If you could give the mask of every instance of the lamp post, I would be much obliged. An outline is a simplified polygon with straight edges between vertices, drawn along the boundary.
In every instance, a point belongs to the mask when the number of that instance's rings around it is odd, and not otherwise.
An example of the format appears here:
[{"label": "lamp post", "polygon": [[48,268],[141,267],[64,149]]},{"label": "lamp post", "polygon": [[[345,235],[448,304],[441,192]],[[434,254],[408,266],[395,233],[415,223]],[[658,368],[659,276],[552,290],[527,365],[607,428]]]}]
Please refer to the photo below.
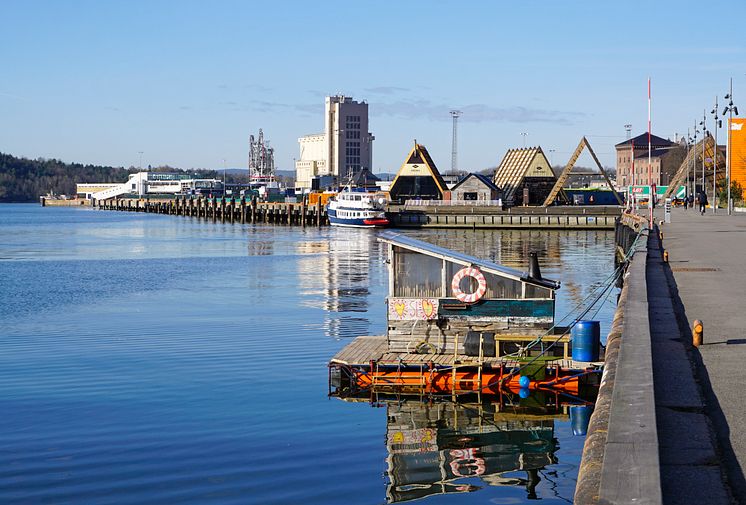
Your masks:
[{"label": "lamp post", "polygon": [[696,154],[697,156],[696,148],[697,138],[699,131],[697,128],[697,122],[695,119],[694,124],[694,150],[695,150],[692,162],[692,167],[693,171],[691,184],[692,188],[692,195],[696,195]]},{"label": "lamp post", "polygon": [[[689,197],[690,191],[690,176],[689,171],[690,165],[688,162],[687,167],[686,179],[685,190],[685,199]],[[691,148],[692,142],[692,138],[690,129],[688,127],[687,132],[686,142],[687,150],[687,158]]]},{"label": "lamp post", "polygon": [[731,135],[733,113],[734,114],[738,115],[738,110],[733,102],[732,79],[731,77],[730,82],[729,93],[725,95],[725,99],[729,101],[723,112],[723,116],[727,113],[729,114],[727,138],[726,171],[727,193],[727,214],[732,215],[731,180]]},{"label": "lamp post", "polygon": [[703,137],[702,156],[702,166],[701,189],[704,195],[706,194],[705,181],[705,154],[706,140],[708,133],[706,126],[706,113],[707,112],[703,111],[703,120],[699,123],[702,128]]},{"label": "lamp post", "polygon": [[528,134],[527,132],[521,132],[520,134],[523,138],[523,146],[525,149],[526,145],[526,138]]},{"label": "lamp post", "polygon": [[716,95],[715,100],[715,106],[711,113],[714,117],[714,128],[715,132],[714,136],[713,169],[713,214],[715,214],[717,210],[717,188],[716,184],[717,182],[716,178],[717,170],[717,151],[718,145],[717,138],[718,130],[721,125],[718,115],[718,98]]},{"label": "lamp post", "polygon": [[138,151],[139,157],[139,171],[142,171],[142,159],[143,151]]}]

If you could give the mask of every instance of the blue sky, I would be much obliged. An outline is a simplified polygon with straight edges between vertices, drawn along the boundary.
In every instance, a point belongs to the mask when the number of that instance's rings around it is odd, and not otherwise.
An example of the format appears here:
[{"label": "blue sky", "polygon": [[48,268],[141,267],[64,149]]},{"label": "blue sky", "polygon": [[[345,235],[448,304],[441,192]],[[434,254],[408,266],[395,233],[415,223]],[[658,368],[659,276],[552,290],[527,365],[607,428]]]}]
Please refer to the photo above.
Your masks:
[{"label": "blue sky", "polygon": [[746,18],[746,2],[635,2],[533,1],[511,2],[380,1],[376,2],[238,1],[85,1],[53,2],[4,0],[0,5],[0,62],[0,151],[16,155],[122,166],[138,165],[141,150],[144,164],[190,167],[245,167],[248,136],[262,128],[276,151],[277,168],[289,169],[298,153],[297,137],[322,131],[325,95],[341,93],[369,102],[375,171],[397,171],[415,138],[427,147],[442,172],[451,167],[451,108],[464,111],[459,124],[459,167],[477,171],[497,164],[508,148],[525,145],[541,145],[556,164],[565,162],[583,134],[587,136],[604,164],[614,166],[613,145],[625,139],[624,124],[632,123],[634,135],[647,129],[647,77],[653,80],[653,134],[672,138],[688,129],[727,92],[729,78],[733,76],[736,104],[746,107],[746,49],[739,20]]}]

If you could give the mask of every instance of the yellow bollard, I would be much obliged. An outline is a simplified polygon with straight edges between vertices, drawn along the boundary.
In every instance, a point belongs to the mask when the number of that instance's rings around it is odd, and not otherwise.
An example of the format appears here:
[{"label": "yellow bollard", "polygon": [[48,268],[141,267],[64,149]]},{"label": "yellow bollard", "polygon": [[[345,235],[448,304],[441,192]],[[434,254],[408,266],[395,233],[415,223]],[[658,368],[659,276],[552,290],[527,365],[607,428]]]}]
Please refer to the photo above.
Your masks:
[{"label": "yellow bollard", "polygon": [[667,263],[668,263],[669,257],[668,251],[666,250],[664,250],[663,253],[663,261]]},{"label": "yellow bollard", "polygon": [[695,320],[693,324],[692,335],[692,342],[694,347],[698,347],[703,344],[703,323],[699,320]]}]

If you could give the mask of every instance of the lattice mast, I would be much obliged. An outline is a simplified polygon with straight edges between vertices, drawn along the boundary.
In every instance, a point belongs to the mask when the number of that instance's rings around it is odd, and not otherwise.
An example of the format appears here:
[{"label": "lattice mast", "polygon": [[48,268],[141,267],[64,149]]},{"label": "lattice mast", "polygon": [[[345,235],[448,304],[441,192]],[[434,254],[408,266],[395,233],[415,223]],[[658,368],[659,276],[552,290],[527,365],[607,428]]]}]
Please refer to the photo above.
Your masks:
[{"label": "lattice mast", "polygon": [[274,148],[269,147],[269,141],[265,141],[262,129],[259,129],[258,138],[255,139],[254,135],[250,135],[249,140],[249,159],[248,163],[249,173],[249,178],[251,183],[263,183],[273,181],[275,176],[274,153]]},{"label": "lattice mast", "polygon": [[450,113],[452,117],[453,121],[452,142],[452,155],[451,174],[456,174],[458,170],[457,138],[457,129],[458,119],[462,113],[461,111],[457,110],[451,110]]}]

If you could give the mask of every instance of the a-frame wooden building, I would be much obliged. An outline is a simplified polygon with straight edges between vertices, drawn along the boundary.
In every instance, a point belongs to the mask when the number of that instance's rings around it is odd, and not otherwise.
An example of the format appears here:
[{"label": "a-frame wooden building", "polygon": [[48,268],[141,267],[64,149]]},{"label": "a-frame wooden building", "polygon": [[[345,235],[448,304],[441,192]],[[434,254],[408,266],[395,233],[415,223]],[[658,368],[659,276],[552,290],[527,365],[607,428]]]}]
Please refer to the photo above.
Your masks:
[{"label": "a-frame wooden building", "polygon": [[402,204],[411,199],[432,200],[442,200],[444,194],[448,188],[426,148],[415,141],[414,146],[409,153],[405,161],[400,168],[389,190],[391,201]]},{"label": "a-frame wooden building", "polygon": [[[503,190],[503,199],[506,205],[510,206],[519,205],[540,205],[551,191],[556,181],[556,176],[552,170],[549,161],[540,146],[531,148],[512,149],[507,152],[497,169],[494,178],[494,184]],[[523,198],[527,192],[528,202]]]}]

